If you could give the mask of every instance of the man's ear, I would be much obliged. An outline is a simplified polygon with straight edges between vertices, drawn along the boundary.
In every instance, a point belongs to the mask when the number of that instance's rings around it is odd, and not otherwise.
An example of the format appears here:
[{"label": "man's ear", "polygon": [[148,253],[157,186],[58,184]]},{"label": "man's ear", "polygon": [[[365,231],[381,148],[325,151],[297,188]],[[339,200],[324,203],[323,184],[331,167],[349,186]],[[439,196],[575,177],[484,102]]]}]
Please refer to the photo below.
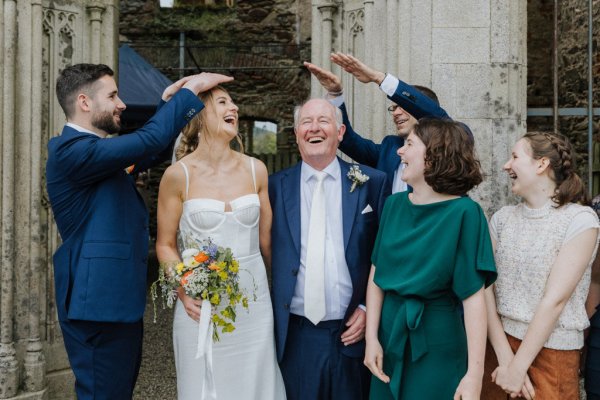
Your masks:
[{"label": "man's ear", "polygon": [[82,93],[79,93],[77,97],[76,102],[78,107],[83,111],[87,112],[91,111],[91,101],[90,97]]},{"label": "man's ear", "polygon": [[338,140],[341,142],[343,140],[343,136],[344,136],[346,130],[346,126],[343,124],[341,124],[338,130]]}]

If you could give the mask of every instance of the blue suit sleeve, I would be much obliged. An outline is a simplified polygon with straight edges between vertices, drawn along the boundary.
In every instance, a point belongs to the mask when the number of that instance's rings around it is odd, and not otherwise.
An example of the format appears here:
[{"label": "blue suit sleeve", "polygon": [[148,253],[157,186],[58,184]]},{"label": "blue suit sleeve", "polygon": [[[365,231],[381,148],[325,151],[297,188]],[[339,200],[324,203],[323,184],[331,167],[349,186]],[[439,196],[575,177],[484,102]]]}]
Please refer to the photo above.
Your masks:
[{"label": "blue suit sleeve", "polygon": [[[101,180],[135,163],[137,171],[162,161],[160,155],[164,156],[181,130],[204,106],[200,100],[189,89],[182,89],[168,102],[161,106],[155,115],[141,128],[130,134],[108,139],[103,139],[90,135],[79,136],[63,143],[56,150],[57,162],[73,182],[84,185]],[[138,163],[145,165],[137,168]]]},{"label": "blue suit sleeve", "polygon": [[442,108],[434,101],[420,92],[411,85],[399,80],[399,83],[394,94],[387,97],[413,116],[417,120],[424,117],[430,117],[442,119],[450,118],[446,111]]},{"label": "blue suit sleeve", "polygon": [[371,140],[362,137],[361,135],[354,131],[348,117],[347,111],[344,102],[340,107],[343,118],[343,122],[346,127],[346,131],[342,141],[339,146],[340,150],[355,161],[362,164],[375,168],[378,164],[381,145],[375,143]]}]

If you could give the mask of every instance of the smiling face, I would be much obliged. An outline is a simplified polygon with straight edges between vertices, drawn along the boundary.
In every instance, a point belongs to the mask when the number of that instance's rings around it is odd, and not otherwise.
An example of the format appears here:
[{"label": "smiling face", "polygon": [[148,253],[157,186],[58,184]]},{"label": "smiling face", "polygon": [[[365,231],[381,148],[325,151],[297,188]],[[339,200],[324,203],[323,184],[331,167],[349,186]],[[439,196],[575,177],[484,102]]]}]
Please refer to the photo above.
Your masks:
[{"label": "smiling face", "polygon": [[422,182],[425,182],[424,176],[425,168],[425,161],[426,147],[422,140],[412,131],[411,132],[406,139],[403,146],[398,151],[404,165],[401,178],[409,185],[414,186]]},{"label": "smiling face", "polygon": [[203,111],[203,119],[206,129],[210,132],[220,133],[222,132],[226,133],[230,140],[238,134],[238,112],[239,108],[234,104],[228,93],[220,89],[215,89],[211,94],[211,99],[205,103],[205,108]]},{"label": "smiling face", "polygon": [[116,84],[112,76],[105,75],[94,83],[91,94],[89,97],[89,105],[91,113],[91,124],[95,129],[108,134],[118,133],[121,126],[121,113],[125,110],[126,106],[118,96],[118,92]]},{"label": "smiling face", "polygon": [[397,134],[401,137],[406,138],[410,133],[418,122],[412,115],[407,112],[401,107],[395,104],[394,104],[389,108],[393,109],[392,113],[392,117],[397,130]]},{"label": "smiling face", "polygon": [[335,157],[338,146],[343,137],[345,126],[340,123],[339,127],[336,118],[336,108],[327,101],[320,99],[313,99],[304,104],[298,112],[295,127],[296,140],[301,155],[304,162],[316,169],[321,170],[331,163]]},{"label": "smiling face", "polygon": [[534,159],[532,156],[532,151],[528,141],[522,137],[513,147],[511,158],[504,164],[503,169],[508,173],[512,183],[512,192],[517,195],[524,197],[531,189],[537,187],[536,183],[539,181],[539,176],[544,170],[544,159]]}]

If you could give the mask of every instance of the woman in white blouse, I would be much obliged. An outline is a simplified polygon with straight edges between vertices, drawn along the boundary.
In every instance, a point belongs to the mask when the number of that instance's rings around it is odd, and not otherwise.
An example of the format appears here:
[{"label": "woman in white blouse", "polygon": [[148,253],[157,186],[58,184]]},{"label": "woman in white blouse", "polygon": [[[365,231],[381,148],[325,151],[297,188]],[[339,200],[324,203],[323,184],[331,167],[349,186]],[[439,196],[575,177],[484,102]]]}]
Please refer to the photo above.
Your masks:
[{"label": "woman in white blouse", "polygon": [[584,305],[590,283],[590,268],[597,246],[599,222],[592,208],[582,205],[587,203],[586,190],[575,168],[575,156],[567,139],[557,133],[529,132],[514,145],[511,157],[504,166],[512,182],[512,192],[523,199],[517,206],[506,206],[493,215],[490,226],[498,273],[497,283],[486,291],[488,312],[488,336],[498,360],[491,378],[502,390],[495,396],[484,390],[488,399],[522,396],[528,399],[579,399],[579,351],[583,345],[583,331],[589,324]]}]

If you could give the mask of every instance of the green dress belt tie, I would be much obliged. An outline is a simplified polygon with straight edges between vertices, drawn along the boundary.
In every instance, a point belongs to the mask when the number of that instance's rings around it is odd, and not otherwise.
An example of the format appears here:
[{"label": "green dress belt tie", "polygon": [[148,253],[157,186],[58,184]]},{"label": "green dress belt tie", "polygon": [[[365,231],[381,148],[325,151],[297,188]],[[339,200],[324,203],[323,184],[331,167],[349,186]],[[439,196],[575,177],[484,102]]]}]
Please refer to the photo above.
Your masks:
[{"label": "green dress belt tie", "polygon": [[424,300],[414,297],[402,297],[392,292],[386,292],[386,297],[384,301],[384,308],[391,307],[396,310],[395,316],[390,331],[386,334],[387,340],[380,335],[380,340],[385,341],[382,345],[387,356],[388,365],[384,365],[384,370],[390,378],[390,389],[395,400],[399,398],[406,351],[408,347],[407,342],[410,347],[411,362],[415,362],[425,355],[428,351],[427,339],[422,321],[424,312],[428,309],[445,310],[456,312],[456,300],[448,296],[441,297],[433,300]]}]

